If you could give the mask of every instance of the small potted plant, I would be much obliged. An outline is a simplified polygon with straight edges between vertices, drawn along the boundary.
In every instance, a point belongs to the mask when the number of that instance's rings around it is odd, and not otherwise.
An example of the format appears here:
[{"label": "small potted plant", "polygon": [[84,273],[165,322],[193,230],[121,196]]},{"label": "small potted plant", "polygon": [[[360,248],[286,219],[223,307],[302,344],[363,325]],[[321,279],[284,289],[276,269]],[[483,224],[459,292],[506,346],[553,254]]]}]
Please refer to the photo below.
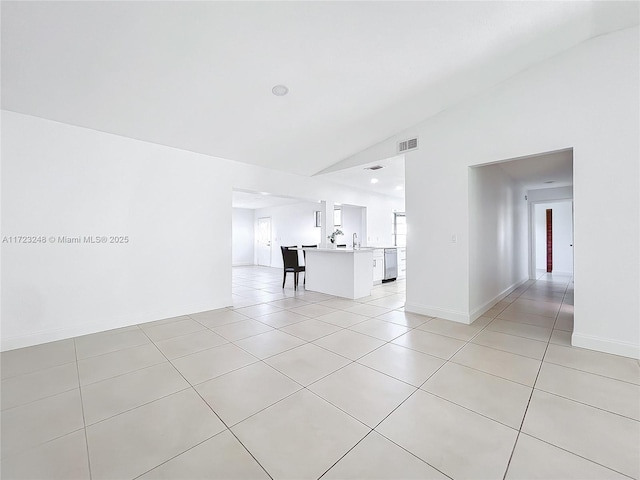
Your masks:
[{"label": "small potted plant", "polygon": [[336,240],[336,238],[338,235],[342,235],[344,234],[340,229],[336,229],[332,234],[327,237],[330,241],[332,245],[335,244]]}]

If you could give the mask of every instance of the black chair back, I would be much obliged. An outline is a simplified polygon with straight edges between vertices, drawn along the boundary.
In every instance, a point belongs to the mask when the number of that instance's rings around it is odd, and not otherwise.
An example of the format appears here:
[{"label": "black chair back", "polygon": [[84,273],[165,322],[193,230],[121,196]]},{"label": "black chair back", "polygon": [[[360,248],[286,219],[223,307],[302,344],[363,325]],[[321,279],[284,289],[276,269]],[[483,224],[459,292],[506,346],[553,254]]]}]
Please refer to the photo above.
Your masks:
[{"label": "black chair back", "polygon": [[339,244],[338,243],[337,248],[345,248],[348,246],[345,244]]},{"label": "black chair back", "polygon": [[[298,251],[285,246],[281,246],[282,255],[283,259],[283,264],[285,269],[294,269],[299,267],[298,256]],[[293,248],[298,248],[296,247],[290,247]]]},{"label": "black chair back", "polygon": [[[304,249],[307,248],[316,248],[319,246],[315,245],[302,245],[302,248]],[[306,253],[303,249],[303,255],[304,260],[306,265]]]}]

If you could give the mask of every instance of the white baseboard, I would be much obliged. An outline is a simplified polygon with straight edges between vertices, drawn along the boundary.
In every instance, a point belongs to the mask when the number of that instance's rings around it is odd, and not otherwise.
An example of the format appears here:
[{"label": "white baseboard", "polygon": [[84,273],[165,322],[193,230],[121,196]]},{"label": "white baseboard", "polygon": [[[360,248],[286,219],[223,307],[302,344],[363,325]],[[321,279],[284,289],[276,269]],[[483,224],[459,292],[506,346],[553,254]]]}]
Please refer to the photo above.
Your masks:
[{"label": "white baseboard", "polygon": [[640,359],[640,345],[620,341],[607,338],[598,337],[586,334],[582,334],[575,332],[572,335],[572,345],[574,346],[611,354],[638,359]]},{"label": "white baseboard", "polygon": [[517,282],[505,289],[497,295],[470,313],[431,306],[414,303],[405,303],[405,311],[417,314],[436,317],[465,324],[470,324],[491,308],[497,303],[503,299],[511,293],[517,288],[530,280],[528,276]]},{"label": "white baseboard", "polygon": [[495,305],[499,302],[505,298],[516,289],[530,280],[528,276],[513,284],[505,289],[497,295],[480,306],[473,311],[469,313],[470,323],[474,321],[480,317],[489,310]]},{"label": "white baseboard", "polygon": [[174,317],[227,307],[232,305],[232,298],[226,300],[218,300],[214,305],[196,304],[174,309],[170,312],[164,311],[151,311],[138,316],[134,319],[130,318],[122,318],[115,321],[107,323],[103,322],[94,322],[53,329],[39,331],[23,335],[19,335],[7,337],[3,335],[0,345],[0,352],[66,339],[139,324]]},{"label": "white baseboard", "polygon": [[414,313],[422,315],[436,317],[465,324],[470,324],[469,315],[464,312],[446,309],[413,303],[405,303],[405,312]]},{"label": "white baseboard", "polygon": [[233,262],[232,267],[243,266],[252,266],[256,265],[252,262],[242,262],[238,263],[234,263]]}]

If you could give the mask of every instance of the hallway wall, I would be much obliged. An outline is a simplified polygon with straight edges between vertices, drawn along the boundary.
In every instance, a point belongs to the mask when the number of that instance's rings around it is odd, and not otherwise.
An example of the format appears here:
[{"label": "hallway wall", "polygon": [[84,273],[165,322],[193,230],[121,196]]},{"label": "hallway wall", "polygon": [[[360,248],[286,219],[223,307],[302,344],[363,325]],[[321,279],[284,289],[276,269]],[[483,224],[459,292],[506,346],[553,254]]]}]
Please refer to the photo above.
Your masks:
[{"label": "hallway wall", "polygon": [[528,231],[527,227],[528,215],[524,187],[509,177],[498,164],[469,168],[469,263],[470,267],[469,296],[469,311],[470,321],[474,320],[517,287],[528,279],[527,264]]}]

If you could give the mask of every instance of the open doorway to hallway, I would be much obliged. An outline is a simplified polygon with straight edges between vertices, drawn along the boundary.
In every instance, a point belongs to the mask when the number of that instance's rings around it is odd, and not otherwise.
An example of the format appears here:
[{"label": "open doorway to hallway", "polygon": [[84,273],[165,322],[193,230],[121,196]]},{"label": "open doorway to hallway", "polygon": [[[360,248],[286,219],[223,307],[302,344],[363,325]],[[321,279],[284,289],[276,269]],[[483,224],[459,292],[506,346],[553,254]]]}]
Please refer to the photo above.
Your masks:
[{"label": "open doorway to hallway", "polygon": [[[570,297],[563,308],[563,315],[573,315],[573,149],[562,150],[507,160],[470,168],[469,177],[469,234],[470,248],[469,267],[470,273],[469,298],[471,319],[477,318],[493,305],[520,288],[528,280],[546,280],[542,294],[549,294],[542,301],[550,308],[560,311],[565,292],[555,292],[556,283],[562,283],[562,288],[570,288]],[[549,244],[547,244],[547,227],[549,227]],[[547,259],[550,263],[547,274]],[[527,317],[519,312],[519,317]]]}]

